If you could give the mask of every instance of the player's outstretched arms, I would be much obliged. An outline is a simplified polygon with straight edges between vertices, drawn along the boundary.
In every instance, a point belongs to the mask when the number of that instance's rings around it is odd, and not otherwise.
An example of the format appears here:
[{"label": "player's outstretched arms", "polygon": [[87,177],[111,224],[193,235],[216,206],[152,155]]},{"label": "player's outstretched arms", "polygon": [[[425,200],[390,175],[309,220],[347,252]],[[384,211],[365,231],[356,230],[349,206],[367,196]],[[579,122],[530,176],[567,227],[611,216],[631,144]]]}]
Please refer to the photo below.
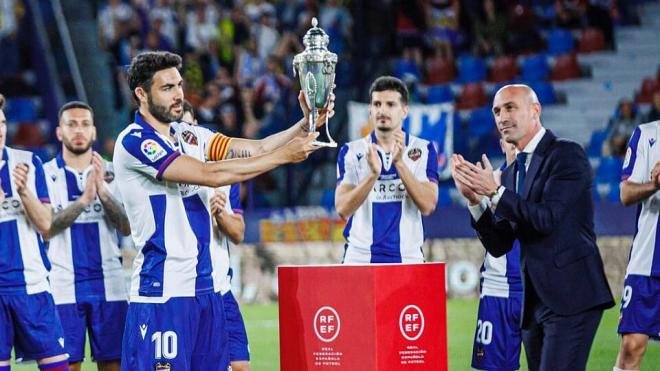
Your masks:
[{"label": "player's outstretched arms", "polygon": [[179,156],[169,165],[162,175],[162,179],[173,182],[200,185],[212,187],[218,187],[251,179],[261,174],[284,164],[301,162],[319,147],[312,142],[318,137],[318,133],[313,133],[303,137],[297,137],[271,152],[261,155],[248,158],[243,158],[205,163],[186,155]]}]

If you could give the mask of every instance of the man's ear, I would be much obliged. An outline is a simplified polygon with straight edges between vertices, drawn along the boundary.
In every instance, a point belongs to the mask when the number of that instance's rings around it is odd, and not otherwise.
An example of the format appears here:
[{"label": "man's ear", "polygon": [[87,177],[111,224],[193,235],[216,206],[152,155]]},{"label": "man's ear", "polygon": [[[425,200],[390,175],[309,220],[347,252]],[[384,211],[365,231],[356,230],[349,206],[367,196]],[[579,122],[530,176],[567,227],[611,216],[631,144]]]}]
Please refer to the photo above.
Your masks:
[{"label": "man's ear", "polygon": [[146,102],[148,98],[147,96],[147,92],[141,87],[136,87],[134,91],[140,102]]}]

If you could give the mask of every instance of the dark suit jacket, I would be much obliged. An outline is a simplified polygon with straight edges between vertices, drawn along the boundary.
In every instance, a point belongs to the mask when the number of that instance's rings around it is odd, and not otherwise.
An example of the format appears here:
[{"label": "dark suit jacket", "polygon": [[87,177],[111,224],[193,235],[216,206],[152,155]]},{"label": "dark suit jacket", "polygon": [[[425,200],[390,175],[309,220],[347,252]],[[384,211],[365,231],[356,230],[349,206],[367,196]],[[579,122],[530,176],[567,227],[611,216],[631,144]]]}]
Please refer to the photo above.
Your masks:
[{"label": "dark suit jacket", "polygon": [[522,274],[526,299],[529,292],[529,279],[542,303],[559,315],[571,315],[600,306],[611,307],[615,304],[604,273],[602,260],[596,244],[592,197],[592,170],[582,147],[573,142],[556,137],[547,130],[532,156],[526,176],[522,196],[514,191],[516,172],[514,163],[502,173],[502,185],[506,188],[493,215],[489,207],[478,221],[471,221],[486,249],[494,256],[501,256],[511,249],[514,240],[519,239]]}]

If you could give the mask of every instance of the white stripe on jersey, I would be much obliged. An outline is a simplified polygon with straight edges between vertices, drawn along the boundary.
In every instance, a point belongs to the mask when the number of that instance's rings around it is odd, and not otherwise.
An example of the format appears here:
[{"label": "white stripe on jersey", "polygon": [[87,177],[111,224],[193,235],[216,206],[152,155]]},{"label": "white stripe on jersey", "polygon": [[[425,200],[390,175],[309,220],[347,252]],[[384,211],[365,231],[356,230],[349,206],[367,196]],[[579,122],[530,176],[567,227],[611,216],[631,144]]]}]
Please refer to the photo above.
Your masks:
[{"label": "white stripe on jersey", "polygon": [[[24,163],[29,166],[27,185],[31,192],[38,198],[48,201],[48,195],[41,161],[31,152],[9,148],[5,146],[0,159],[0,172],[2,176],[2,188],[5,193],[5,199],[0,210],[0,223],[4,232],[13,234],[13,236],[6,235],[0,236],[0,251],[1,282],[0,293],[6,290],[34,294],[51,290],[47,280],[49,265],[44,251],[45,247],[41,237],[27,219],[21,199],[18,195],[11,173],[18,164]],[[17,238],[18,245],[5,246],[13,237]],[[8,266],[14,263],[20,263],[22,267]],[[20,253],[17,258],[14,249],[19,249]],[[43,189],[38,189],[38,183],[43,184]],[[17,223],[15,227],[11,226],[13,222]],[[21,262],[14,262],[18,258]]]},{"label": "white stripe on jersey", "polygon": [[[657,192],[639,204],[637,224],[637,232],[634,238],[626,275],[632,274],[646,276],[660,277],[660,241],[658,241],[658,228],[660,213],[660,192]],[[660,159],[660,144],[657,143],[660,138],[660,120],[637,126],[630,140],[623,167],[623,179],[638,184],[646,183],[651,181],[650,175],[653,168]]]},{"label": "white stripe on jersey", "polygon": [[[82,228],[89,227],[98,232],[98,240],[93,242],[91,236],[74,235],[72,228],[68,228],[51,239],[48,255],[52,264],[50,279],[53,297],[57,305],[75,303],[84,299],[102,299],[108,301],[127,300],[124,275],[121,263],[117,230],[107,221],[102,204],[98,198],[77,218],[73,225]],[[51,203],[56,212],[66,208],[77,199],[84,190],[88,174],[92,169],[91,165],[81,174],[66,166],[61,154],[43,166],[50,185]],[[109,184],[104,183],[115,198],[119,199],[116,181],[112,180]],[[104,162],[106,172],[115,173],[110,162]],[[85,259],[73,259],[76,254],[87,254]],[[74,239],[78,248],[74,254]],[[100,260],[100,266],[92,264]],[[87,245],[97,241],[98,245]],[[80,286],[76,286],[76,276]]]}]

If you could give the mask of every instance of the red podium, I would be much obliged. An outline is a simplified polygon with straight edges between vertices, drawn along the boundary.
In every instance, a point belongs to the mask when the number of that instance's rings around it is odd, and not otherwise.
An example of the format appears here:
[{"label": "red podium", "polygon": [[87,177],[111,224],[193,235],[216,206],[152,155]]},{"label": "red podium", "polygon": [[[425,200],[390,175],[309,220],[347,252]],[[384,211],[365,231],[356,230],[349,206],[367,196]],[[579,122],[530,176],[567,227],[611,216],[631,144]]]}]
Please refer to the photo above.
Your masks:
[{"label": "red podium", "polygon": [[426,263],[421,264],[347,265],[311,266],[282,266],[278,268],[280,348],[280,365],[282,371],[323,370],[327,369],[392,371],[397,370],[447,370],[445,263]]}]

